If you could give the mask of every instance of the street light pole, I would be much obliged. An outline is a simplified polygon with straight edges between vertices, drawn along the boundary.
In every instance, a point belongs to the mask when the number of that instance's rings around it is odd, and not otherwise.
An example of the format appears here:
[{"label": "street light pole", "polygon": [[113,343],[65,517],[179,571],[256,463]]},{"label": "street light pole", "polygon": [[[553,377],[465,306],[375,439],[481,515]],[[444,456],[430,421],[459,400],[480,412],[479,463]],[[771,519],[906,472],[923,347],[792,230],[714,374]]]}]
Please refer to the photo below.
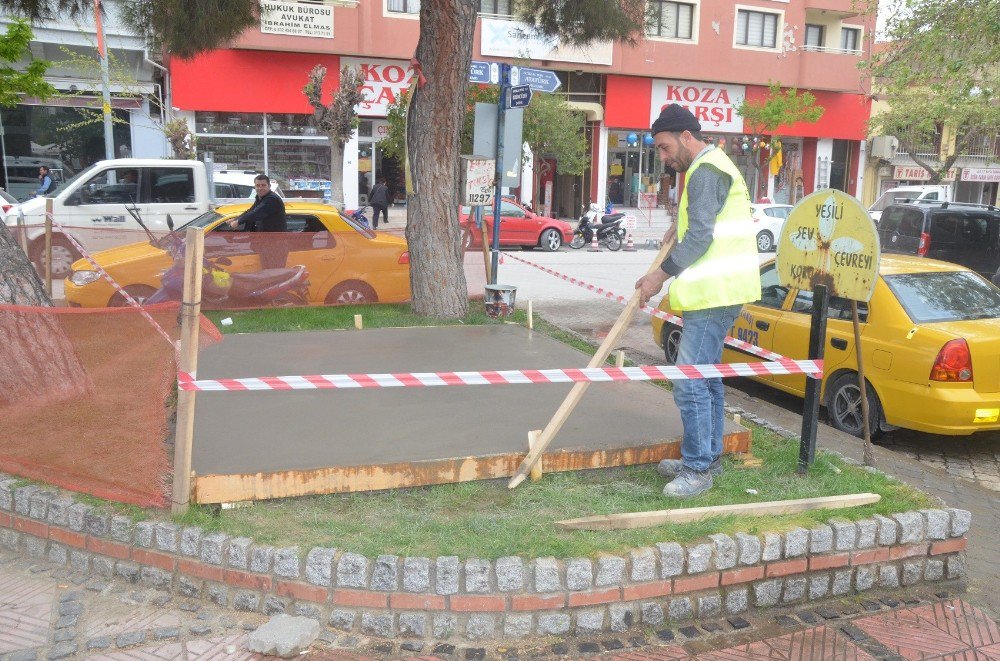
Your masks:
[{"label": "street light pole", "polygon": [[98,51],[101,67],[102,79],[103,113],[105,152],[105,158],[109,160],[115,157],[112,121],[112,114],[110,92],[110,82],[108,57],[105,43],[101,11],[101,0],[94,0],[95,8],[95,17]]}]

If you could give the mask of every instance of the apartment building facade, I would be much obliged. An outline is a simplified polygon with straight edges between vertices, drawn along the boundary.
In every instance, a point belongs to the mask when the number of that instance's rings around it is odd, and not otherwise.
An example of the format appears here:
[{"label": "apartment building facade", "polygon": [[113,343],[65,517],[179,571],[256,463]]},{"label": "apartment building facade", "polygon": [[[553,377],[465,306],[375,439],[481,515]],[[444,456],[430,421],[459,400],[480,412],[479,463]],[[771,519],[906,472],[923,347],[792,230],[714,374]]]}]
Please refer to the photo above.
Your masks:
[{"label": "apartment building facade", "polygon": [[[646,37],[634,46],[609,42],[574,48],[532,34],[512,16],[507,0],[481,0],[473,48],[473,60],[516,63],[557,72],[567,103],[586,114],[592,165],[583,176],[562,175],[553,161],[534,202],[560,216],[574,217],[583,203],[607,200],[628,206],[667,205],[680,183],[657,161],[648,129],[664,104],[676,102],[689,107],[702,121],[705,133],[734,157],[751,181],[755,196],[790,202],[817,188],[832,186],[859,196],[865,167],[865,125],[871,107],[856,67],[871,40],[872,19],[857,13],[851,0],[746,0],[735,3],[719,0],[652,1]],[[217,167],[265,169],[289,188],[315,188],[329,177],[329,143],[310,123],[311,110],[302,89],[316,63],[327,67],[326,88],[335,88],[342,66],[356,66],[363,72],[365,101],[359,106],[360,126],[345,152],[344,183],[347,206],[359,204],[376,176],[385,175],[401,201],[401,165],[382,154],[378,143],[387,130],[386,112],[415,73],[410,63],[419,37],[419,0],[371,0],[324,2],[262,1],[261,25],[248,31],[230,48],[209,52],[189,60],[169,60],[172,105],[188,120],[198,137],[199,150],[211,151]],[[780,128],[784,146],[782,167],[771,175],[768,150],[757,150],[736,108],[742,98],[763,99],[771,82],[812,92],[826,111],[817,123]]]}]

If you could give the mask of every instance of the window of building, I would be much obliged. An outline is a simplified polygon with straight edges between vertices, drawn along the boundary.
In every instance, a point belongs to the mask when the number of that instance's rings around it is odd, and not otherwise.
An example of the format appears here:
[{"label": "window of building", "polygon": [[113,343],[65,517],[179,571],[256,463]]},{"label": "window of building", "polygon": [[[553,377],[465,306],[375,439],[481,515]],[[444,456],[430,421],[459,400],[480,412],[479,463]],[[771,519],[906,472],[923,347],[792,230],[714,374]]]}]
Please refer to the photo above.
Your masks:
[{"label": "window of building", "polygon": [[860,29],[854,28],[841,28],[841,49],[847,51],[859,51],[860,35]]},{"label": "window of building", "polygon": [[484,14],[506,16],[512,15],[511,6],[511,0],[480,0],[480,4],[479,13]]},{"label": "window of building", "polygon": [[739,45],[772,49],[777,47],[777,35],[779,14],[739,9],[737,13],[736,36],[736,43]]},{"label": "window of building", "polygon": [[410,14],[419,14],[420,10],[420,0],[387,0],[387,9],[389,12]]},{"label": "window of building", "polygon": [[825,45],[825,26],[810,24],[806,24],[805,31],[805,40],[804,45],[807,50],[823,48]]},{"label": "window of building", "polygon": [[687,3],[676,2],[665,0],[651,0],[650,5],[649,19],[647,29],[647,35],[657,37],[689,40],[693,39],[694,29],[695,5]]}]

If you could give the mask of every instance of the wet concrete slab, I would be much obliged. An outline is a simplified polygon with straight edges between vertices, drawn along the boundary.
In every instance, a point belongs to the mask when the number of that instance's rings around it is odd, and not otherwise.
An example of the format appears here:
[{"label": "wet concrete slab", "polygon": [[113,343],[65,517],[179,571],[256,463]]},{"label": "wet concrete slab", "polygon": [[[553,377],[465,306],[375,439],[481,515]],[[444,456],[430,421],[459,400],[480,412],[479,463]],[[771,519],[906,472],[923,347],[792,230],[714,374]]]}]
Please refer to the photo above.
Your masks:
[{"label": "wet concrete slab", "polygon": [[[268,392],[202,392],[197,395],[193,468],[198,475],[248,474],[314,470],[332,466],[365,466],[526,452],[528,430],[544,428],[570,390],[573,384],[464,386]],[[464,371],[584,367],[590,357],[569,346],[515,324],[229,335],[200,354],[198,376],[205,379],[319,374]],[[650,446],[681,439],[681,420],[669,392],[648,383],[593,383],[550,447],[550,451],[577,449],[597,451]],[[727,433],[744,429],[727,420]]]}]

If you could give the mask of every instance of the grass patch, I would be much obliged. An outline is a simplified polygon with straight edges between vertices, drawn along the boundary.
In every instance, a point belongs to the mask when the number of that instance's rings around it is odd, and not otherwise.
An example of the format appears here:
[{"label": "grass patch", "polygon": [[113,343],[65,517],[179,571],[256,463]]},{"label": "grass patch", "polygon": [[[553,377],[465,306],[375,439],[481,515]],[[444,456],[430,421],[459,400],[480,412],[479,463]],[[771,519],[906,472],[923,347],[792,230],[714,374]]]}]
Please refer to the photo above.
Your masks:
[{"label": "grass patch", "polygon": [[[648,466],[548,474],[538,483],[527,482],[514,490],[507,489],[506,480],[464,483],[378,493],[313,496],[255,503],[252,507],[220,511],[206,507],[194,508],[176,522],[254,539],[261,544],[298,545],[302,553],[315,546],[337,547],[373,557],[384,553],[423,556],[451,555],[493,559],[507,555],[572,557],[593,556],[601,552],[617,553],[663,541],[690,542],[717,532],[758,534],[769,531],[779,532],[798,526],[809,527],[837,516],[851,520],[933,506],[929,497],[883,475],[869,472],[822,453],[806,479],[796,475],[798,444],[757,427],[753,441],[754,454],[764,460],[762,468],[740,469],[727,460],[726,471],[710,492],[687,501],[662,496],[663,480]],[[878,504],[848,509],[766,517],[726,516],[700,522],[663,525],[649,529],[599,532],[557,530],[554,521],[588,515],[848,494],[869,491],[884,496]],[[757,495],[747,494],[747,488],[759,491]]]},{"label": "grass patch", "polygon": [[[389,304],[346,306],[326,306],[264,309],[233,311],[205,311],[205,315],[216,324],[223,334],[317,330],[354,329],[354,315],[361,314],[365,328],[496,324],[505,322],[489,318],[476,301],[470,301],[470,312],[462,319],[443,319],[421,316],[413,313],[408,304]],[[525,311],[518,310],[506,320],[526,325],[527,317]],[[233,320],[233,325],[221,326],[221,320],[228,317]]]}]

